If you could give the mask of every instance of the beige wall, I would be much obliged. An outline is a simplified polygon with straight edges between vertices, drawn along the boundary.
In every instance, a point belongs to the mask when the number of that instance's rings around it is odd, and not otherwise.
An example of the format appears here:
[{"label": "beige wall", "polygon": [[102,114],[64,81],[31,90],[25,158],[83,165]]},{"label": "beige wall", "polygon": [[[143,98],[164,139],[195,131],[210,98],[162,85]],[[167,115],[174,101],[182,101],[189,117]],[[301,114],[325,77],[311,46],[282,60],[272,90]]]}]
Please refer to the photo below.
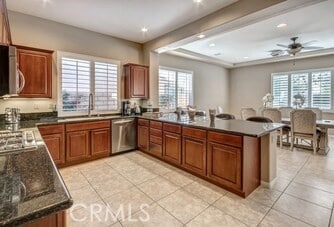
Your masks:
[{"label": "beige wall", "polygon": [[208,112],[209,108],[215,108],[219,106],[223,107],[225,111],[229,111],[229,79],[228,70],[220,66],[205,63],[198,61],[183,58],[166,54],[160,54],[160,66],[163,66],[186,70],[193,71],[194,75],[193,81],[194,85],[193,89],[194,93],[194,105],[196,105],[198,109],[204,110]]},{"label": "beige wall", "polygon": [[297,60],[294,66],[292,61],[287,61],[275,63],[271,63],[238,68],[232,69],[230,71],[230,110],[232,114],[239,116],[240,114],[240,109],[243,107],[251,107],[257,110],[262,106],[262,97],[267,93],[271,92],[271,73],[281,72],[285,72],[309,69],[323,68],[330,67],[334,67],[334,55],[330,55],[326,56],[318,57]]},{"label": "beige wall", "polygon": [[[39,18],[30,16],[15,12],[9,11],[9,18],[13,42],[15,44],[57,51],[63,51],[118,60],[123,64],[131,62],[132,63],[142,63],[142,45],[140,44],[89,31]],[[51,111],[50,106],[51,105],[56,103],[57,92],[57,85],[56,54],[54,54],[53,61],[53,99],[11,99],[4,101],[0,99],[0,113],[4,113],[4,108],[9,107],[20,107],[22,112],[46,112]]]}]

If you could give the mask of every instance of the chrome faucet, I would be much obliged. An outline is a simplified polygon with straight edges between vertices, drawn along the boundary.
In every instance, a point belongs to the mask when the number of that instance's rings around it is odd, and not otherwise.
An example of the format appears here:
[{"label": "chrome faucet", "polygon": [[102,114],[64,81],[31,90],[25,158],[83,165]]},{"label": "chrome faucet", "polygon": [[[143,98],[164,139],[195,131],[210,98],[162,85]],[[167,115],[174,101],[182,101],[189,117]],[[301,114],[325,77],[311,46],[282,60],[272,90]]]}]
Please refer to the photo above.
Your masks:
[{"label": "chrome faucet", "polygon": [[93,109],[94,111],[93,99],[93,95],[91,92],[89,95],[88,111],[88,117],[91,117],[91,113]]}]

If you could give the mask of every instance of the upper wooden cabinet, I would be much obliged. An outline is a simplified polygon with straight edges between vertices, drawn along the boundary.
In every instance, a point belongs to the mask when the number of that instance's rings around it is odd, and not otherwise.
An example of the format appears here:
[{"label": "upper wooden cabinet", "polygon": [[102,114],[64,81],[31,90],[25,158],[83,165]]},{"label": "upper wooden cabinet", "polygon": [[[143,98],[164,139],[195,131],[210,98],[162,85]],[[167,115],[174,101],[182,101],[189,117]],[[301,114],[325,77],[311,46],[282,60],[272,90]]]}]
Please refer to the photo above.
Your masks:
[{"label": "upper wooden cabinet", "polygon": [[37,49],[33,48],[20,46],[16,46],[17,48],[17,59],[19,67],[25,78],[25,85],[22,91],[19,96],[21,97],[38,98],[52,98],[52,55],[53,51]]},{"label": "upper wooden cabinet", "polygon": [[149,97],[149,68],[150,67],[141,65],[133,64],[127,64],[125,65],[124,65],[125,87],[125,99],[134,98],[148,99]]}]

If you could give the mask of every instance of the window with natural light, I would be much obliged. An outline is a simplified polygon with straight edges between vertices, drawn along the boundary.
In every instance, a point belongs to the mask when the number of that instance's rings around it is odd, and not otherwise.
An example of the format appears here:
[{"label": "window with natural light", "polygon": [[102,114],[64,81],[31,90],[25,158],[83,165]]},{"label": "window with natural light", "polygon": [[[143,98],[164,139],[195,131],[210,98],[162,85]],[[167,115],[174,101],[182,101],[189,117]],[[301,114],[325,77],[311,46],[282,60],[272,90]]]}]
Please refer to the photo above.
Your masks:
[{"label": "window with natural light", "polygon": [[182,70],[173,69],[164,67],[159,67],[159,108],[164,109],[174,109],[177,107],[181,107],[185,108],[189,105],[193,105],[193,72]]},{"label": "window with natural light", "polygon": [[276,107],[283,107],[290,106],[294,107],[294,96],[302,97],[304,102],[303,107],[315,107],[326,110],[334,109],[334,103],[332,102],[334,94],[333,90],[334,82],[333,84],[334,69],[321,69],[317,70],[311,70],[287,73],[276,73],[272,74],[272,93],[274,97],[273,106]]},{"label": "window with natural light", "polygon": [[118,92],[119,88],[119,62],[112,60],[93,57],[82,55],[61,52],[58,54],[59,58],[59,88],[58,111],[61,116],[86,114],[88,111],[89,99],[89,95],[92,94],[94,98],[93,105],[95,114],[99,113],[114,112],[118,110],[119,94]]}]

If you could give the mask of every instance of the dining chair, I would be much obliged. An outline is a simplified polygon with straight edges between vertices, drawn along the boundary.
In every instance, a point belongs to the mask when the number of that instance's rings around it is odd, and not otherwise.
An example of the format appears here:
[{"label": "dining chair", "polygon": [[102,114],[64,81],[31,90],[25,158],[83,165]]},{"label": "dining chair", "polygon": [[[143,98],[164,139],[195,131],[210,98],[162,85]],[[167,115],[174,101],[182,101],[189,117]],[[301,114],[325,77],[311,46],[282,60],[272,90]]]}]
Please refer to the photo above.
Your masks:
[{"label": "dining chair", "polygon": [[307,110],[312,110],[316,115],[316,120],[322,120],[322,110],[319,108],[313,108],[310,107],[306,108],[303,109]]},{"label": "dining chair", "polygon": [[[281,123],[282,116],[281,111],[276,108],[267,108],[262,111],[262,116],[270,119],[275,123]],[[279,134],[280,148],[282,148],[283,142],[283,136],[286,136],[286,140],[288,144],[289,142],[289,138],[290,130],[291,130],[290,126],[284,126],[278,130]]]},{"label": "dining chair", "polygon": [[243,120],[247,120],[248,118],[256,116],[256,111],[252,108],[241,108],[241,119]]},{"label": "dining chair", "polygon": [[281,113],[281,117],[284,118],[290,118],[290,113],[295,109],[291,107],[280,107],[279,110]]},{"label": "dining chair", "polygon": [[290,149],[292,152],[294,145],[294,143],[296,138],[305,139],[311,140],[311,144],[313,148],[313,151],[315,154],[318,148],[320,138],[320,134],[316,127],[316,114],[311,110],[302,109],[298,109],[291,112],[290,116],[291,124],[291,144]]},{"label": "dining chair", "polygon": [[231,114],[223,113],[219,113],[221,114],[217,114],[216,117],[223,120],[228,120],[235,119],[235,116]]},{"label": "dining chair", "polygon": [[250,121],[264,123],[272,123],[274,122],[270,119],[266,117],[256,116],[252,116],[254,117],[250,117],[245,120]]}]

